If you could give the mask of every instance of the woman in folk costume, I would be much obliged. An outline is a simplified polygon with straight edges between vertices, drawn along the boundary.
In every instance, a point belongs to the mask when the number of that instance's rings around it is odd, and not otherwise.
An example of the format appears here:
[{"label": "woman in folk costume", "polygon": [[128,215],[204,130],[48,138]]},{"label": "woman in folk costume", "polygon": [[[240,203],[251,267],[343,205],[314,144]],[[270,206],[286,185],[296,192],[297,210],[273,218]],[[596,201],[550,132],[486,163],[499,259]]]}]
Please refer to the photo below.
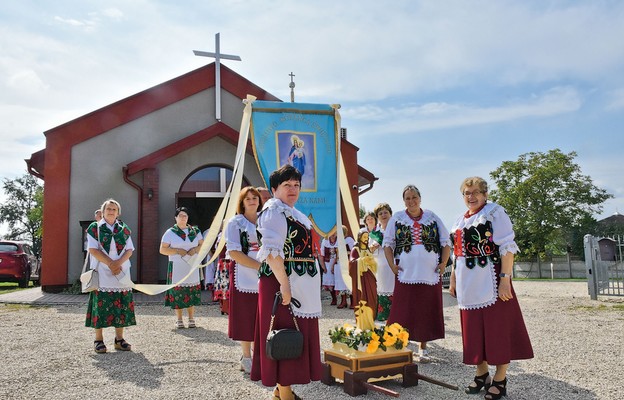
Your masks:
[{"label": "woman in folk costume", "polygon": [[[210,298],[212,298],[212,293],[214,289],[214,283],[215,275],[217,264],[217,260],[212,261],[214,262],[208,263],[211,258],[213,254],[210,250],[202,262],[202,264],[206,264],[203,274],[204,276],[204,285],[203,289],[210,292]],[[207,228],[202,234],[205,239],[209,231]]]},{"label": "woman in folk costume", "polygon": [[361,232],[365,231],[370,233],[374,230],[377,225],[378,222],[377,217],[374,212],[367,212],[364,218],[364,227],[360,229],[360,233]]},{"label": "woman in folk costume", "polygon": [[226,258],[236,261],[230,272],[230,306],[228,320],[228,337],[241,342],[242,354],[240,365],[241,371],[250,373],[252,364],[251,353],[251,346],[254,339],[254,330],[258,300],[258,270],[261,264],[255,259],[259,248],[256,229],[257,216],[262,207],[262,202],[258,190],[250,186],[242,189],[239,195],[236,215],[230,219],[225,230],[226,247],[227,249]]},{"label": "woman in folk costume", "polygon": [[189,276],[193,263],[191,257],[198,253],[203,242],[203,237],[199,228],[188,225],[190,211],[185,207],[179,207],[175,213],[175,224],[165,232],[161,240],[160,249],[160,254],[168,256],[169,260],[168,265],[167,284],[178,284],[165,292],[165,305],[175,310],[177,318],[175,325],[177,329],[184,328],[183,317],[183,309],[187,310],[189,328],[196,328],[196,323],[194,317],[195,306],[201,304],[201,287],[199,269],[195,269]]},{"label": "woman in folk costume", "polygon": [[[218,301],[220,305],[221,316],[229,314],[229,304],[230,288],[229,286],[230,278],[229,274],[234,265],[234,261],[226,258],[226,248],[224,245],[217,258],[217,263],[213,286],[213,301]],[[212,250],[213,252],[217,250],[219,244],[222,239],[223,231],[220,231],[218,235]]]},{"label": "woman in folk costume", "polygon": [[[334,279],[334,290],[335,296],[340,296],[341,300],[337,307],[340,309],[349,307],[347,300],[347,298],[351,296],[351,292],[348,288],[340,268],[337,234],[335,233],[322,241],[321,246],[321,253],[322,259],[325,265],[325,270],[332,274]],[[355,245],[355,241],[352,237],[347,237],[347,230],[345,226],[342,226],[343,233],[348,254]],[[336,301],[332,301],[332,305],[336,305]],[[334,300],[334,295],[332,295],[332,299]],[[353,308],[353,302],[350,307]]]},{"label": "woman in folk costume", "polygon": [[120,204],[115,199],[108,199],[101,206],[103,217],[100,221],[91,223],[87,229],[88,250],[91,257],[90,261],[91,269],[97,269],[99,276],[99,290],[90,292],[87,310],[85,326],[95,328],[95,335],[94,348],[96,353],[105,353],[107,349],[104,343],[103,334],[103,328],[113,326],[115,330],[114,346],[116,350],[125,351],[131,351],[131,346],[123,337],[124,327],[136,324],[132,289],[128,284],[130,273],[130,258],[134,250],[133,244],[130,236],[131,231],[122,221],[118,220],[121,210]]},{"label": "woman in folk costume", "polygon": [[[312,245],[312,225],[309,219],[294,207],[299,197],[301,186],[301,175],[294,167],[287,165],[273,172],[270,177],[270,184],[275,197],[266,203],[258,218],[257,228],[261,245],[257,258],[262,264],[260,268],[258,303],[251,379],[255,381],[261,380],[264,386],[276,386],[272,396],[272,400],[285,400],[300,399],[292,390],[291,384],[304,384],[321,379],[320,342],[318,320],[321,315],[320,284],[320,272],[316,266]],[[293,314],[296,319],[299,330],[304,334],[303,354],[297,359],[275,361],[268,358],[265,351],[274,300],[278,290],[281,294],[282,305],[278,306],[275,316],[273,329],[294,328]],[[292,314],[287,306],[294,297],[302,304],[300,308],[292,307]]]},{"label": "woman in folk costume", "polygon": [[370,212],[364,217],[365,225],[358,233],[357,241],[350,254],[349,273],[352,279],[352,302],[356,307],[360,305],[360,301],[364,301],[367,306],[371,308],[373,315],[373,319],[376,318],[378,301],[377,296],[377,287],[376,278],[377,264],[369,248],[370,240],[370,235],[376,227],[377,219],[374,213]]},{"label": "woman in folk costume", "polygon": [[[510,361],[533,358],[533,351],[520,308],[511,280],[514,256],[519,249],[514,240],[515,236],[510,219],[503,208],[495,203],[487,202],[488,190],[487,183],[481,177],[469,177],[462,182],[460,189],[468,210],[455,223],[452,228],[454,243],[455,264],[451,277],[449,292],[457,298],[460,311],[463,345],[463,363],[476,366],[476,374],[473,381],[465,390],[468,394],[478,394],[482,388],[486,389],[485,399],[499,399],[507,394],[507,381],[506,374]],[[489,375],[489,365],[496,365],[496,372],[491,380]]]},{"label": "woman in folk costume", "polygon": [[322,279],[322,283],[323,289],[329,291],[332,299],[330,305],[337,305],[337,295],[335,289],[335,279],[334,268],[337,258],[337,235],[332,233],[328,238],[324,238],[321,243],[320,253],[321,257],[321,265],[323,270]]},{"label": "woman in folk costume", "polygon": [[444,329],[441,276],[444,272],[450,253],[450,237],[443,223],[435,213],[421,208],[421,196],[419,190],[413,185],[407,185],[403,191],[403,198],[406,209],[398,212],[393,215],[387,225],[383,241],[383,246],[388,264],[397,277],[393,297],[393,304],[387,321],[388,325],[397,322],[409,330],[409,339],[419,342],[419,355],[421,363],[429,360],[427,342],[444,337]]},{"label": "woman in folk costume", "polygon": [[378,302],[376,320],[381,321],[386,321],[389,315],[392,303],[392,299],[395,283],[395,275],[389,265],[382,247],[383,240],[387,225],[392,215],[392,210],[389,204],[385,203],[380,203],[375,207],[374,212],[378,220],[378,224],[369,235],[369,248],[377,264],[376,281],[377,279],[377,298]]}]

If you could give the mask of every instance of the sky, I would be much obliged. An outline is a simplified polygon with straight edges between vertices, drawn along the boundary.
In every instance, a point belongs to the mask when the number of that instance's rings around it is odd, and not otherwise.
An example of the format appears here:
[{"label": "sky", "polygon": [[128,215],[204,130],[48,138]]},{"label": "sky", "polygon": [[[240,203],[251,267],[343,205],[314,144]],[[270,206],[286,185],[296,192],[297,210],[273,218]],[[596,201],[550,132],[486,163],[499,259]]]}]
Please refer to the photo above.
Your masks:
[{"label": "sky", "polygon": [[597,219],[624,212],[624,1],[475,0],[471,1],[376,1],[197,0],[175,1],[120,0],[44,1],[23,0],[3,2],[0,15],[0,179],[13,179],[26,173],[25,159],[46,146],[43,132],[95,110],[210,63],[212,59],[194,56],[192,50],[214,51],[216,33],[220,33],[221,53],[239,55],[243,61],[222,60],[223,64],[284,101],[290,101],[289,73],[295,74],[295,101],[306,103],[341,104],[342,126],[347,128],[348,140],[360,148],[358,163],[380,179],[359,200],[368,211],[381,202],[388,202],[394,210],[403,209],[402,188],[413,183],[422,191],[422,207],[435,211],[449,227],[465,209],[458,186],[465,177],[479,175],[491,182],[489,174],[505,161],[515,161],[522,154],[560,149],[563,153],[577,152],[575,161],[594,184],[612,194]]}]

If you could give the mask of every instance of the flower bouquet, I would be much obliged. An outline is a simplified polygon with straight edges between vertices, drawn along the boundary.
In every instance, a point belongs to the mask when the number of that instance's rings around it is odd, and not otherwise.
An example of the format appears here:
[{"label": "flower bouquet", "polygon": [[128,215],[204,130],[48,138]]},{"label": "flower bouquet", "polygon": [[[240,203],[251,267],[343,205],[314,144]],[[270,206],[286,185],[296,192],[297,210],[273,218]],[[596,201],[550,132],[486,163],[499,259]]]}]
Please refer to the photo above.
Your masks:
[{"label": "flower bouquet", "polygon": [[394,349],[400,350],[407,346],[409,339],[409,334],[407,330],[397,323],[386,326],[376,327],[372,315],[372,309],[365,305],[366,301],[361,301],[356,311],[356,326],[346,323],[342,327],[338,326],[328,332],[333,345],[342,344],[351,349],[365,352],[371,354],[380,351],[386,351]]}]

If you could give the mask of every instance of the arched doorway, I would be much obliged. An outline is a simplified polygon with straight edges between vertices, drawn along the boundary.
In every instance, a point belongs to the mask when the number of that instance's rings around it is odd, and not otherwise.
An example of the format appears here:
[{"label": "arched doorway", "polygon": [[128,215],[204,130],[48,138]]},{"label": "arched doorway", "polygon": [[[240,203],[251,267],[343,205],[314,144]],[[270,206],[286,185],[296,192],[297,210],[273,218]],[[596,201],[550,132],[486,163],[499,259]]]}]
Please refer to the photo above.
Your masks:
[{"label": "arched doorway", "polygon": [[[219,165],[208,165],[199,168],[187,176],[183,182],[178,193],[176,195],[176,207],[189,207],[192,211],[191,219],[190,223],[198,226],[203,231],[209,228],[230,184],[233,175],[233,171],[229,166]],[[248,180],[243,177],[242,187],[249,186]]]}]

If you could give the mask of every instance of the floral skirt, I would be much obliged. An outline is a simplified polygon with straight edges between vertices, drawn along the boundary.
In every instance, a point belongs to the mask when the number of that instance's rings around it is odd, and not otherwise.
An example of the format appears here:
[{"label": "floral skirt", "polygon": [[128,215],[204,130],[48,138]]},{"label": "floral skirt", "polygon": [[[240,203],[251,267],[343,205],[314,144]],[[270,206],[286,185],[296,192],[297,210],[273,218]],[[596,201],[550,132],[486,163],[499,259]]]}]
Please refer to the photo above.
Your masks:
[{"label": "floral skirt", "polygon": [[378,310],[376,320],[379,321],[386,321],[390,313],[392,302],[392,296],[378,295]]},{"label": "floral skirt", "polygon": [[132,291],[113,292],[97,291],[90,292],[85,324],[86,327],[98,328],[114,327],[118,328],[136,325],[134,309],[135,304],[133,300]]},{"label": "floral skirt", "polygon": [[215,275],[213,290],[213,301],[229,299],[229,284],[230,280],[229,275],[230,271],[230,263],[232,269],[236,261],[223,259],[219,259],[218,264]]},{"label": "floral skirt", "polygon": [[[182,309],[201,304],[201,284],[197,284],[192,286],[176,286],[166,291],[165,296],[165,306],[171,307],[173,309]],[[169,261],[168,267],[167,284],[172,284],[173,270],[173,263]]]},{"label": "floral skirt", "polygon": [[182,309],[201,304],[201,284],[196,284],[198,285],[188,287],[178,286],[168,290],[165,294],[165,306],[171,307],[173,309]]}]

